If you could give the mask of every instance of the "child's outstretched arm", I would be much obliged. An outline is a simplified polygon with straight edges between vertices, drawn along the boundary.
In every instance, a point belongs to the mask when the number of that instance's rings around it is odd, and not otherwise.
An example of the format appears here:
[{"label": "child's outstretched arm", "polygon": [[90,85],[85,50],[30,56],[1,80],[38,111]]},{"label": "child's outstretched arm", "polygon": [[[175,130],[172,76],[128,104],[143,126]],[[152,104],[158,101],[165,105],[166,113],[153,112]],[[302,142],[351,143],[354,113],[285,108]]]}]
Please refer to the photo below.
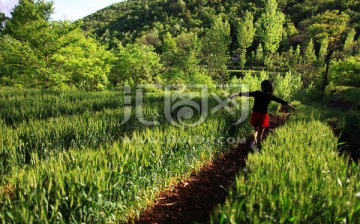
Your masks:
[{"label": "child's outstretched arm", "polygon": [[254,96],[254,92],[240,92],[230,95],[227,96],[229,97],[227,98],[232,99],[239,96],[245,96],[249,97],[250,96]]},{"label": "child's outstretched arm", "polygon": [[234,93],[236,94],[228,95],[229,100],[230,99],[232,99],[240,95],[240,93]]},{"label": "child's outstretched arm", "polygon": [[296,108],[290,104],[287,104],[288,108],[289,107],[294,111],[296,111]]}]

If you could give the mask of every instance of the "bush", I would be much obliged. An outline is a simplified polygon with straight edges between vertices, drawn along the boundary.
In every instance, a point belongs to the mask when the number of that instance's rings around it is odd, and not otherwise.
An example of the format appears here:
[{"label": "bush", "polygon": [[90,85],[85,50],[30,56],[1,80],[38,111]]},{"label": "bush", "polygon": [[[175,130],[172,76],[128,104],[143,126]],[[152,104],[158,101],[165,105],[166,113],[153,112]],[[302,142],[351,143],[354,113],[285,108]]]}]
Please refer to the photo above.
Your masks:
[{"label": "bush", "polygon": [[266,79],[268,79],[268,76],[265,71],[261,71],[260,73],[256,74],[255,71],[250,70],[246,72],[243,78],[238,78],[234,77],[230,80],[230,84],[244,84],[249,85],[249,91],[253,91],[260,90],[261,82]]},{"label": "bush", "polygon": [[355,57],[350,57],[343,60],[340,60],[334,63],[333,63],[329,78],[330,78],[330,81],[333,81],[335,85],[346,85],[351,86],[360,87],[360,56],[353,56]]},{"label": "bush", "polygon": [[275,95],[283,99],[288,101],[293,100],[295,96],[302,87],[301,76],[300,74],[294,74],[289,71],[284,76],[280,74],[276,75],[273,80],[275,88]]},{"label": "bush", "polygon": [[275,88],[275,95],[283,99],[288,101],[293,100],[302,87],[301,77],[300,74],[295,74],[288,72],[284,75],[278,74],[271,78],[269,76],[265,71],[262,71],[257,74],[254,73],[254,71],[248,70],[243,78],[237,78],[235,77],[231,79],[230,84],[245,84],[249,85],[249,91],[253,91],[260,90],[262,81],[268,79],[272,80]]}]

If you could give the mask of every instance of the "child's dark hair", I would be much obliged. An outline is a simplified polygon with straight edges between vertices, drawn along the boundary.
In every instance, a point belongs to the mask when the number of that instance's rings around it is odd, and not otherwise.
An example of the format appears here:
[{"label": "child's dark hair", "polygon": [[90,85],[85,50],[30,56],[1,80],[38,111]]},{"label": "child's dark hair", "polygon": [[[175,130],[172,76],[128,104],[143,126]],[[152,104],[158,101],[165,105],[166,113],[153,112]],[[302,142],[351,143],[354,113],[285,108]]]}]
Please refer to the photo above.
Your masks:
[{"label": "child's dark hair", "polygon": [[261,82],[261,86],[262,92],[263,90],[266,94],[271,95],[273,94],[274,90],[274,88],[272,82],[269,80],[265,80]]}]

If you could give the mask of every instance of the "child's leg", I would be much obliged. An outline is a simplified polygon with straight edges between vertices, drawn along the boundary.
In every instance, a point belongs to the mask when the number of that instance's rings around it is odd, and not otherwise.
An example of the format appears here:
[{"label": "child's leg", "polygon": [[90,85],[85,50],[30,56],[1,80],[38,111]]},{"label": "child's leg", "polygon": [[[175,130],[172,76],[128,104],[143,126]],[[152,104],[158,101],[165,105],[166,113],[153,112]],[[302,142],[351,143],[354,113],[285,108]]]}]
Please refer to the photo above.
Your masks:
[{"label": "child's leg", "polygon": [[254,127],[254,143],[257,144],[257,140],[259,133],[258,134],[259,127],[255,126]]},{"label": "child's leg", "polygon": [[261,141],[262,141],[265,128],[261,127],[258,127],[257,141],[256,139],[258,147],[260,148],[261,146]]}]

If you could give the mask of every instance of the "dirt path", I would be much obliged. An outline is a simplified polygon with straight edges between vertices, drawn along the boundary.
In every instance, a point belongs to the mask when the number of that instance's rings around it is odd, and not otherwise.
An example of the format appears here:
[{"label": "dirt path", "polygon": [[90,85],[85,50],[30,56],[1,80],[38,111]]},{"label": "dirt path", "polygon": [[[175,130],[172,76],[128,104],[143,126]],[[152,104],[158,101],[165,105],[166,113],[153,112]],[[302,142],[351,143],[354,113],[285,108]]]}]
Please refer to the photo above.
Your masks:
[{"label": "dirt path", "polygon": [[[209,220],[209,215],[218,204],[224,202],[228,193],[227,190],[232,184],[239,170],[245,167],[247,155],[250,151],[250,144],[251,138],[247,138],[246,144],[240,144],[235,147],[217,159],[211,164],[202,168],[199,173],[191,175],[190,178],[180,183],[172,189],[161,193],[155,201],[155,205],[144,212],[136,223],[143,223],[174,224],[179,223],[183,224],[190,223],[207,223]],[[286,120],[287,116],[280,117],[278,116],[270,116],[270,120],[271,128],[275,128],[283,124]]]}]

